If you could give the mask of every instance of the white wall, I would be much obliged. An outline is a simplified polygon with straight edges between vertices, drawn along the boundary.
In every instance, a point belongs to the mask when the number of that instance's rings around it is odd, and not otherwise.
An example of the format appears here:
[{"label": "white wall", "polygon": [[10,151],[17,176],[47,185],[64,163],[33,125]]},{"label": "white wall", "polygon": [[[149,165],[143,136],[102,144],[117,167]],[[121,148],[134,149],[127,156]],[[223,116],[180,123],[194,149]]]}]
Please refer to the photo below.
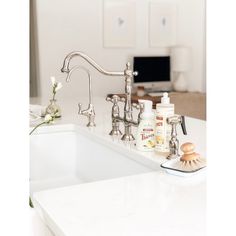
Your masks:
[{"label": "white wall", "polygon": [[[53,75],[62,80],[64,86],[62,90],[58,93],[58,97],[79,97],[87,94],[87,79],[84,72],[75,71],[72,77],[71,83],[65,83],[65,74],[60,72],[65,55],[70,52],[75,50],[79,50],[84,52],[90,56],[99,64],[107,70],[113,70],[117,71],[124,70],[125,64],[129,59],[132,63],[131,59],[133,55],[168,55],[169,51],[168,48],[149,48],[148,26],[149,0],[136,0],[136,47],[127,49],[123,48],[103,48],[103,0],[36,0],[38,46],[39,50],[40,97],[47,99],[51,94],[49,77]],[[177,3],[177,43],[192,47],[193,61],[192,70],[188,73],[189,91],[205,91],[205,0],[168,0]],[[94,95],[104,95],[115,92],[123,92],[124,88],[124,79],[116,77],[105,77],[97,72],[79,58],[73,60],[73,64],[80,63],[91,69],[93,80]]]}]

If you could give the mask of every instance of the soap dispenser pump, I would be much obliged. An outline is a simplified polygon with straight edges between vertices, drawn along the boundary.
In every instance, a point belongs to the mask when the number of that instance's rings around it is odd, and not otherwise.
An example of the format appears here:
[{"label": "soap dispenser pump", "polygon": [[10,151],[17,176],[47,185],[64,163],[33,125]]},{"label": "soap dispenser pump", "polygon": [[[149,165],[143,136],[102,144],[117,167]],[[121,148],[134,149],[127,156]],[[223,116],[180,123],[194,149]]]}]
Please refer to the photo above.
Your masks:
[{"label": "soap dispenser pump", "polygon": [[164,153],[168,153],[169,151],[169,141],[171,137],[171,127],[167,122],[167,118],[174,115],[174,104],[172,104],[170,103],[170,99],[168,95],[168,93],[163,93],[163,97],[161,99],[161,103],[157,103],[156,106],[156,135],[155,133],[156,139],[156,151],[159,152]]},{"label": "soap dispenser pump", "polygon": [[137,140],[136,145],[137,149],[140,151],[153,151],[155,147],[155,116],[152,110],[152,101],[148,100],[137,100],[140,101],[138,102],[143,104],[143,111],[140,116],[140,122],[138,128],[136,140]]}]

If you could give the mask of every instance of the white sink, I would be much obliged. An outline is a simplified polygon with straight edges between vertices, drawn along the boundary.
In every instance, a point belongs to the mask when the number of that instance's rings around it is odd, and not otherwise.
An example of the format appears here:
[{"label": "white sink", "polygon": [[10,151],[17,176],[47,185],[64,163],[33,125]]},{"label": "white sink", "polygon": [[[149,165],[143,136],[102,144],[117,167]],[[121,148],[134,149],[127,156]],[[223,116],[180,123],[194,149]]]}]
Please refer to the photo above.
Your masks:
[{"label": "white sink", "polygon": [[[81,199],[85,196],[83,202],[73,194],[66,194],[69,196],[63,204],[65,197],[60,197],[64,200],[54,201],[55,195],[48,199],[48,196],[59,191],[67,193],[69,188],[87,189],[95,187],[94,192],[99,191],[109,198],[110,205],[115,207],[119,198],[123,207],[127,205],[127,201],[124,205],[123,201],[129,196],[129,207],[122,212],[118,209],[121,214],[121,221],[130,217],[131,221],[135,224],[128,224],[136,230],[137,220],[141,219],[130,213],[132,206],[143,206],[147,216],[140,215],[145,219],[137,222],[147,223],[146,231],[153,228],[149,226],[149,222],[154,225],[159,224],[165,233],[166,228],[172,230],[173,226],[173,222],[183,222],[183,216],[188,215],[189,222],[193,222],[195,233],[197,233],[195,226],[196,219],[201,219],[200,227],[198,223],[198,229],[204,229],[204,220],[205,186],[204,182],[199,184],[194,182],[193,179],[182,179],[179,177],[168,175],[160,168],[160,164],[166,161],[166,158],[155,152],[146,153],[137,151],[134,146],[124,145],[123,141],[114,140],[108,135],[110,122],[106,127],[101,125],[92,130],[82,126],[73,124],[58,124],[61,120],[57,120],[57,125],[44,126],[39,128],[30,137],[30,193],[35,207],[32,211],[32,224],[33,236],[58,235],[79,235],[67,233],[63,234],[57,233],[57,230],[68,226],[63,224],[69,224],[68,228],[71,232],[71,222],[67,220],[58,221],[58,217],[66,215],[70,220],[74,212],[81,214],[81,208],[86,210],[91,208],[90,199],[93,199],[94,194],[89,198],[80,192],[78,195]],[[187,118],[188,130],[188,135],[184,137],[178,129],[180,143],[191,141],[197,144],[198,152],[205,156],[205,122],[194,119]],[[85,185],[82,183],[88,183],[93,181],[97,181],[144,173],[153,171],[154,170],[162,170],[159,172],[147,174],[147,178],[143,175],[132,176],[139,181],[135,181],[131,178],[118,179],[113,181],[107,181]],[[105,198],[101,197],[94,202],[98,207],[110,209]],[[42,190],[57,188],[76,184],[82,184],[82,185],[36,193]],[[94,208],[91,216],[93,224],[94,215],[102,213]],[[183,227],[186,236],[193,229],[191,224],[188,231]],[[67,207],[73,211],[66,214],[62,211]],[[150,211],[159,215],[159,218],[155,216],[150,218]],[[110,219],[105,219],[103,224],[110,225]],[[76,229],[78,226],[77,222],[72,218]],[[85,230],[93,229],[93,226],[85,227]],[[57,213],[50,214],[52,207]],[[159,221],[150,221],[150,219],[159,219]],[[124,183],[131,188],[124,188]],[[102,185],[106,189],[108,193],[103,189],[102,191]],[[44,198],[37,197],[46,194]],[[127,213],[128,208],[128,213],[127,218],[123,216]],[[84,227],[84,220],[82,216],[82,223]],[[116,184],[121,181],[120,187]],[[76,220],[81,219],[76,215]],[[162,218],[164,213],[166,219]],[[187,196],[187,201],[183,196]],[[59,202],[59,206],[54,204]],[[149,204],[154,204],[151,208]],[[145,231],[142,235],[146,235]],[[89,216],[86,219],[90,220]]]},{"label": "white sink", "polygon": [[140,154],[134,155],[135,151],[127,149],[123,144],[115,144],[108,135],[102,139],[101,137],[97,137],[88,130],[72,124],[68,124],[66,125],[60,125],[46,126],[39,129],[34,134],[30,136],[30,193],[37,192],[42,190],[95,181],[137,174],[152,171],[159,168],[159,164],[156,163],[152,166],[145,162]]}]

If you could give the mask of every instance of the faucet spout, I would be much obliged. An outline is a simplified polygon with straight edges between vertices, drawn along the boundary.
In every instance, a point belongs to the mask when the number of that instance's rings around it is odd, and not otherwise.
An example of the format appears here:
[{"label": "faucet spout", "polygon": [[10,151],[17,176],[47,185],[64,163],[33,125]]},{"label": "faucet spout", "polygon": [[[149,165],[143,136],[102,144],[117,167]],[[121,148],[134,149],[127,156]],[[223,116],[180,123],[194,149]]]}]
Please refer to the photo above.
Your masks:
[{"label": "faucet spout", "polygon": [[89,81],[89,104],[87,109],[86,110],[82,110],[82,104],[80,103],[78,104],[79,108],[78,114],[81,115],[87,116],[89,121],[87,125],[88,127],[92,127],[96,126],[94,121],[95,119],[95,112],[94,107],[92,103],[92,85],[91,76],[89,70],[82,66],[75,66],[71,68],[67,74],[66,81],[67,82],[71,81],[70,80],[71,74],[72,74],[74,70],[81,69],[85,71],[88,77]]},{"label": "faucet spout", "polygon": [[89,104],[92,103],[92,86],[91,75],[89,71],[89,70],[82,66],[75,66],[71,68],[67,74],[66,81],[66,82],[70,82],[70,78],[73,72],[74,71],[78,69],[84,70],[88,76],[89,82]]},{"label": "faucet spout", "polygon": [[125,72],[115,72],[107,71],[104,69],[99,65],[90,57],[83,53],[79,51],[74,51],[70,53],[65,57],[63,64],[63,68],[62,66],[61,72],[65,73],[69,73],[70,70],[69,67],[71,59],[77,56],[81,57],[82,58],[95,68],[96,70],[105,75],[116,76],[124,76],[125,74]]}]

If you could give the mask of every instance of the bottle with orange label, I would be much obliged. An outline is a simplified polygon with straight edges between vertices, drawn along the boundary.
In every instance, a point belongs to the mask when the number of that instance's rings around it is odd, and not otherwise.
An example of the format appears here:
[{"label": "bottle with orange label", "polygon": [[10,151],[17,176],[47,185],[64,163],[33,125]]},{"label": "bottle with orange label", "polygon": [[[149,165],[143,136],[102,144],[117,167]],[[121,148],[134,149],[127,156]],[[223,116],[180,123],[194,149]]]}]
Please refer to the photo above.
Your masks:
[{"label": "bottle with orange label", "polygon": [[139,100],[139,103],[142,103],[144,107],[144,110],[140,117],[141,119],[138,127],[136,139],[137,140],[136,144],[136,148],[140,151],[154,151],[155,149],[155,115],[153,111],[152,110],[152,101],[148,100]]},{"label": "bottle with orange label", "polygon": [[170,104],[170,98],[168,97],[168,93],[163,93],[163,97],[161,99],[161,103],[156,104],[156,114],[155,119],[156,127],[155,131],[156,143],[156,151],[165,153],[169,152],[169,141],[171,137],[171,127],[167,122],[167,118],[173,115],[174,115],[174,104]]}]

